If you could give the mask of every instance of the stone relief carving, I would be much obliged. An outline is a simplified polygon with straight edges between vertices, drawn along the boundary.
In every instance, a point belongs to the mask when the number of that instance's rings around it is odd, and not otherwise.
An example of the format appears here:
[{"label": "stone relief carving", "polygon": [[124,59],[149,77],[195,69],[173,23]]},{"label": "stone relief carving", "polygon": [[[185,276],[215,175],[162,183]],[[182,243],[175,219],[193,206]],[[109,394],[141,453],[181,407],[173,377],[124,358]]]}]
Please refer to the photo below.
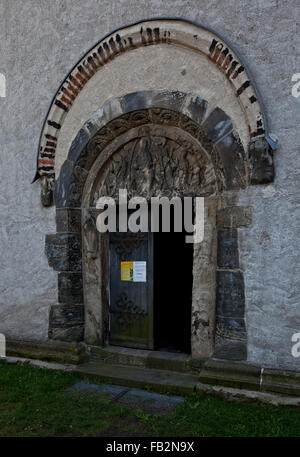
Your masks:
[{"label": "stone relief carving", "polygon": [[208,165],[208,161],[204,159],[204,155],[193,143],[183,139],[180,143],[162,136],[157,136],[149,133],[133,140],[122,146],[113,156],[107,165],[94,196],[94,205],[100,196],[110,196],[114,198],[118,198],[119,189],[127,189],[128,197],[137,196],[148,198],[155,196],[181,196],[210,194],[214,192],[215,178],[212,167]]}]

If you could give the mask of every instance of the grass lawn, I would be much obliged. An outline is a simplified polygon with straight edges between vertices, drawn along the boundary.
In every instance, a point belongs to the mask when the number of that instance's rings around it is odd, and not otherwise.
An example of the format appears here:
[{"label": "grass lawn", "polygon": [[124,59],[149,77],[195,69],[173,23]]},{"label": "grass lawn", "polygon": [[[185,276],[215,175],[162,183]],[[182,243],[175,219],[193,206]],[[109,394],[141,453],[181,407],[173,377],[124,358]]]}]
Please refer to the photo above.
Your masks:
[{"label": "grass lawn", "polygon": [[300,437],[300,414],[296,409],[224,401],[218,399],[195,395],[186,398],[185,402],[179,405],[171,416],[149,415],[100,398],[92,393],[83,396],[68,393],[64,389],[77,381],[79,377],[66,372],[47,370],[27,365],[13,365],[0,361],[0,437],[17,436],[162,436],[182,437],[186,436],[215,437],[233,436],[238,437],[288,437]]}]

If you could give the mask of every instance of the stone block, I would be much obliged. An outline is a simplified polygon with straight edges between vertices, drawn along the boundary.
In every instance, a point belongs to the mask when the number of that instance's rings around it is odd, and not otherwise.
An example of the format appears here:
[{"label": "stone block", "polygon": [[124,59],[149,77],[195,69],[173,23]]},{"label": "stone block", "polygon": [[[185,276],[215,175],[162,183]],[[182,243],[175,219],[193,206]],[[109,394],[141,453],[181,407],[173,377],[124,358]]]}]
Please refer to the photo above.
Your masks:
[{"label": "stone block", "polygon": [[61,328],[53,328],[49,329],[49,337],[53,340],[57,340],[67,342],[78,342],[83,341],[84,335],[84,327],[82,326],[73,326],[75,327]]},{"label": "stone block", "polygon": [[204,119],[208,104],[208,102],[200,97],[198,96],[191,95],[187,95],[182,111],[183,114],[189,117],[195,122],[200,125]]},{"label": "stone block", "polygon": [[56,223],[57,233],[81,233],[81,210],[72,208],[57,208],[56,213]]},{"label": "stone block", "polygon": [[259,390],[260,386],[260,368],[243,363],[231,361],[232,362],[211,359],[206,361],[200,373],[199,380],[204,383],[246,389],[255,390]]},{"label": "stone block", "polygon": [[223,340],[219,340],[214,352],[213,357],[219,359],[229,360],[236,361],[242,361],[247,359],[247,342],[245,341]]},{"label": "stone block", "polygon": [[7,340],[7,356],[14,357],[18,357],[41,360],[49,362],[54,362],[72,364],[80,364],[87,360],[86,347],[81,343],[76,343],[60,342],[49,340],[45,342],[35,342],[20,340]]},{"label": "stone block", "polygon": [[237,229],[230,229],[226,230],[218,230],[218,240],[217,261],[218,267],[223,268],[227,268],[234,269],[239,268],[238,240]]},{"label": "stone block", "polygon": [[219,340],[224,338],[228,340],[235,340],[246,341],[247,338],[245,322],[243,318],[236,318],[216,316],[216,346]]},{"label": "stone block", "polygon": [[296,373],[287,371],[281,371],[268,369],[264,369],[262,376],[262,384],[261,388],[263,391],[274,392],[284,394],[292,395],[300,397],[300,373]]},{"label": "stone block", "polygon": [[248,155],[250,166],[250,178],[251,184],[267,184],[273,182],[275,177],[273,159],[273,152],[266,139],[264,138],[259,138],[254,140],[249,143],[248,151]]},{"label": "stone block", "polygon": [[82,273],[77,273],[63,272],[58,274],[58,300],[60,303],[73,304],[79,304],[83,303],[83,288]]},{"label": "stone block", "polygon": [[252,219],[252,212],[250,207],[233,206],[231,207],[224,208],[217,211],[217,224],[219,228],[229,228],[248,227],[251,225]]},{"label": "stone block", "polygon": [[45,253],[48,259],[48,263],[53,269],[57,271],[76,272],[80,272],[82,265],[81,242],[81,235],[77,234],[52,234],[46,235],[45,246]]},{"label": "stone block", "polygon": [[180,112],[181,108],[185,102],[186,94],[178,91],[159,90],[161,91],[156,91],[150,92],[149,96],[152,98],[149,101],[151,107],[158,108],[162,108],[169,109],[173,111]]},{"label": "stone block", "polygon": [[239,139],[233,133],[229,133],[219,141],[214,146],[217,152],[219,160],[221,164],[223,170],[226,188],[227,190],[231,190],[235,189],[244,188],[248,185],[248,181],[246,169],[246,157],[244,149]]},{"label": "stone block", "polygon": [[49,319],[50,323],[50,328],[63,328],[72,327],[78,325],[83,325],[84,321],[84,305],[67,305],[55,305],[51,306]]},{"label": "stone block", "polygon": [[223,110],[217,107],[212,111],[202,124],[204,131],[211,141],[214,143],[219,140],[223,137],[231,132],[233,128],[232,120],[227,116]]},{"label": "stone block", "polygon": [[[75,167],[79,167],[79,170],[84,170],[88,172],[103,149],[109,142],[113,140],[113,134],[106,128],[108,127],[103,127],[87,144],[81,151],[77,158],[75,163]],[[84,180],[84,172],[82,172],[83,176],[82,177]]]},{"label": "stone block", "polygon": [[61,168],[60,174],[55,186],[54,198],[55,204],[57,208],[71,207],[75,207],[80,208],[81,204],[81,198],[83,189],[88,173],[85,169],[77,165],[73,162],[67,159],[63,164]]},{"label": "stone block", "polygon": [[217,315],[221,317],[232,318],[243,318],[244,316],[245,305],[244,282],[243,274],[240,272],[222,270],[217,272],[217,296],[216,300],[217,306]]},{"label": "stone block", "polygon": [[80,155],[82,151],[90,139],[91,137],[88,132],[85,128],[81,128],[72,143],[68,154],[68,160],[73,162],[75,163]]},{"label": "stone block", "polygon": [[128,94],[121,98],[121,105],[123,108],[123,112],[127,112],[126,113],[138,110],[146,109],[150,107],[151,105],[151,95],[156,92],[152,91],[138,91],[140,92],[136,92]]}]

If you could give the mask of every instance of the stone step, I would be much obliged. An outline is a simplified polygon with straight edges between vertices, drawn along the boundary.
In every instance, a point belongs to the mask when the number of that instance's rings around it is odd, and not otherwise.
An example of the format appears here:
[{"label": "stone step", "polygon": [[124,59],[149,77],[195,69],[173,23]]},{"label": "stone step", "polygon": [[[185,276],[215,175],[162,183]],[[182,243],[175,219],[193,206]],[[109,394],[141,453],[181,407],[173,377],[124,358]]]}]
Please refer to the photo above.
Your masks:
[{"label": "stone step", "polygon": [[17,357],[41,360],[51,362],[70,364],[78,364],[87,360],[86,348],[83,343],[70,343],[52,340],[50,340],[43,342],[38,342],[11,340],[6,340],[6,355],[12,357]]},{"label": "stone step", "polygon": [[[242,378],[236,373],[235,379],[231,375],[224,373],[223,380],[221,377],[218,379],[206,371],[206,376],[202,376],[165,370],[154,369],[132,366],[128,366],[108,364],[104,362],[89,362],[84,364],[73,366],[71,371],[85,379],[88,378],[95,381],[134,388],[148,390],[162,394],[189,395],[195,392],[201,394],[208,395],[234,401],[261,402],[275,405],[300,406],[300,391],[296,388],[286,391],[282,388],[280,393],[272,383],[272,388],[267,390],[263,390],[261,385],[258,387],[256,382],[249,382],[254,373],[250,370],[247,375],[245,370]],[[222,370],[222,366],[219,365],[218,371]],[[216,367],[212,371],[216,373]],[[234,370],[229,370],[232,374]],[[228,387],[234,385],[236,387]]]},{"label": "stone step", "polygon": [[188,395],[196,391],[196,387],[199,381],[197,375],[182,373],[172,371],[146,368],[142,367],[118,365],[109,364],[104,362],[88,362],[77,366],[71,370],[75,373],[95,380],[97,379],[108,383],[144,389],[147,390],[148,388],[159,393],[168,393]]},{"label": "stone step", "polygon": [[197,379],[197,383],[214,386],[219,386],[265,392],[272,392],[284,395],[288,395],[300,397],[300,373],[272,370],[249,364],[245,362],[229,361],[213,358],[204,360],[196,359],[188,355],[167,352],[130,349],[113,346],[109,346],[105,348],[90,348],[91,361],[97,362],[101,362],[106,365],[116,365],[125,366],[129,368],[133,367],[148,369],[160,370],[164,372],[169,371],[171,376],[176,376],[180,374],[190,375],[193,379]]},{"label": "stone step", "polygon": [[190,355],[181,353],[177,353],[158,351],[142,350],[122,347],[114,346],[99,347],[93,346],[89,346],[88,349],[91,361],[101,361],[110,364],[120,364],[124,365],[167,370],[185,373],[191,372],[190,363],[192,359]]},{"label": "stone step", "polygon": [[[80,365],[69,365],[17,357],[7,357],[5,362],[15,364],[29,364],[40,368],[72,372],[84,379],[89,378],[99,382],[105,388],[105,379],[109,380],[111,384],[118,385],[118,378],[120,386],[126,386],[129,390],[132,385],[138,389],[147,389],[151,387],[152,392],[165,393],[179,393],[183,395],[189,394],[195,391],[200,394],[212,396],[231,401],[261,402],[278,406],[300,407],[300,396],[284,395],[284,388],[282,393],[240,389],[218,385],[206,384],[197,382],[197,377],[174,372],[170,373],[163,370],[145,370],[144,368],[128,367],[124,367],[128,375],[124,376],[124,370],[120,370],[120,366],[114,366],[113,370],[105,370],[104,364],[86,363],[86,366]],[[113,365],[106,365],[107,369]],[[149,372],[155,376],[149,376]],[[140,372],[143,371],[144,375]]]}]

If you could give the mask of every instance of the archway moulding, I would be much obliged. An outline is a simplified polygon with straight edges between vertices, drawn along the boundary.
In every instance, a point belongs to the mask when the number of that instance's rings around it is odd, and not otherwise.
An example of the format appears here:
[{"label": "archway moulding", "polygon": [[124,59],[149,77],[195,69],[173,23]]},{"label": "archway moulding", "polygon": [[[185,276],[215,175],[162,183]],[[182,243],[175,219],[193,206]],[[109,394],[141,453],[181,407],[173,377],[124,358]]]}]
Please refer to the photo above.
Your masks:
[{"label": "archway moulding", "polygon": [[[220,194],[225,190],[233,190],[247,187],[252,179],[254,170],[230,118],[219,107],[211,108],[206,101],[192,94],[186,94],[179,92],[153,91],[145,91],[140,93],[129,94],[124,97],[110,101],[90,119],[78,133],[71,146],[67,159],[63,164],[55,188],[55,203],[58,208],[65,207],[78,208],[89,205],[87,201],[83,199],[85,182],[93,182],[95,175],[93,169],[99,162],[106,166],[112,155],[112,150],[117,150],[118,143],[125,144],[132,139],[146,137],[155,130],[154,136],[180,139],[179,143],[182,150],[186,151],[186,157],[193,155],[199,166],[190,163],[186,164],[189,169],[193,168],[193,178],[186,176],[187,181],[198,179],[201,184],[195,191],[197,195]],[[205,192],[203,187],[203,172],[209,168],[215,177],[215,185],[211,187],[212,180],[208,179],[207,183],[210,190]],[[184,167],[185,158],[177,158],[174,162],[175,174]],[[163,160],[164,149],[162,148],[159,160]],[[173,188],[176,194],[175,180]],[[148,164],[146,168],[153,167]],[[270,178],[265,173],[265,178]]]},{"label": "archway moulding", "polygon": [[[89,344],[102,345],[108,342],[108,320],[109,300],[108,296],[109,266],[108,236],[96,230],[97,211],[95,201],[105,185],[104,194],[115,195],[115,191],[123,185],[135,194],[141,194],[151,198],[152,194],[205,195],[205,231],[203,243],[194,249],[192,315],[192,356],[209,357],[220,347],[227,357],[246,357],[246,328],[244,314],[244,280],[238,264],[238,226],[248,226],[251,221],[248,208],[236,207],[236,190],[246,187],[254,177],[252,162],[247,155],[231,120],[224,111],[217,107],[210,107],[206,101],[195,95],[161,90],[135,93],[109,101],[90,119],[78,133],[62,166],[55,190],[57,233],[46,235],[46,253],[49,263],[58,273],[58,303],[51,307],[49,323],[49,338],[67,341],[79,341],[83,339]],[[229,313],[226,308],[233,295],[236,300]],[[265,180],[272,176],[265,174]]]},{"label": "archway moulding", "polygon": [[[206,57],[214,64],[217,72],[221,72],[231,85],[245,117],[251,143],[258,139],[265,141],[259,144],[258,153],[252,146],[252,152],[256,157],[268,147],[275,149],[276,145],[269,136],[267,122],[261,100],[253,79],[246,65],[236,51],[222,37],[212,30],[186,20],[175,18],[154,18],[123,27],[106,36],[84,55],[63,81],[54,97],[46,117],[40,137],[38,152],[36,179],[43,177],[44,186],[48,189],[52,187],[55,176],[55,156],[59,134],[65,119],[79,94],[96,73],[121,54],[144,47],[166,44],[173,47],[180,47]],[[178,111],[179,99],[175,108]]]}]

